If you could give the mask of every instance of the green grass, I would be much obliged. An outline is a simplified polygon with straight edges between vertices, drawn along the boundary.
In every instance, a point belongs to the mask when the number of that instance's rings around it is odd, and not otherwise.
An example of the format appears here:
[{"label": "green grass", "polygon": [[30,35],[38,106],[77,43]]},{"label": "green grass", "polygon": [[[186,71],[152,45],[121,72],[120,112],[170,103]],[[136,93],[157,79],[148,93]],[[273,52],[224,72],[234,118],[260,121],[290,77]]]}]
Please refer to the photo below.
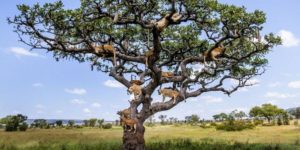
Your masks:
[{"label": "green grass", "polygon": [[[290,126],[258,127],[252,130],[246,130],[238,132],[229,132],[216,130],[213,128],[204,129],[199,127],[183,126],[176,127],[174,126],[158,126],[147,128],[145,136],[147,149],[150,150],[162,149],[167,150],[188,150],[192,149],[233,150],[246,149],[253,150],[260,149],[267,150],[272,149],[293,150],[300,149],[300,128],[292,125]],[[6,132],[0,131],[0,150],[103,150],[107,150],[120,149],[122,142],[122,131],[121,127],[114,127],[113,129],[107,130],[85,128],[81,129],[31,129],[26,132]]]}]

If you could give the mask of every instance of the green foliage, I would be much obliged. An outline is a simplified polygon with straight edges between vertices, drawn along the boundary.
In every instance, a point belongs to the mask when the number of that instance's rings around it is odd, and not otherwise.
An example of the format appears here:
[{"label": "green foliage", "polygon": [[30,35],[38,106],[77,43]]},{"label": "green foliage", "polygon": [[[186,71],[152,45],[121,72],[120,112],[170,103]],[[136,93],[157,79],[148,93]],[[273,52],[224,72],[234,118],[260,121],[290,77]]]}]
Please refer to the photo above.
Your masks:
[{"label": "green foliage", "polygon": [[185,120],[188,124],[195,125],[199,122],[200,118],[198,115],[194,114],[190,116],[186,116],[185,119]]},{"label": "green foliage", "polygon": [[284,125],[289,125],[290,123],[289,124],[290,118],[287,112],[285,112],[282,114],[283,124]]},{"label": "green foliage", "polygon": [[17,131],[20,125],[21,124],[25,121],[27,120],[27,116],[21,115],[23,114],[20,114],[16,115],[12,115],[12,116],[10,115],[6,117],[1,119],[3,121],[0,121],[6,125],[5,127],[5,131]]},{"label": "green foliage", "polygon": [[108,124],[105,124],[101,127],[104,129],[111,129],[112,128],[112,124],[110,123],[106,123]]},{"label": "green foliage", "polygon": [[47,121],[44,119],[36,119],[36,121],[35,119],[31,125],[32,126],[37,128],[46,129],[48,125]]},{"label": "green foliage", "polygon": [[265,117],[268,121],[269,122],[276,117],[281,115],[286,112],[283,109],[279,108],[275,105],[269,104],[263,104],[261,107],[257,106],[252,108],[249,113],[250,116],[253,117]]},{"label": "green foliage", "polygon": [[256,127],[258,125],[262,125],[263,124],[263,120],[262,120],[258,118],[254,118],[253,121],[253,123]]},{"label": "green foliage", "polygon": [[104,119],[98,119],[98,121],[97,121],[100,129],[101,128],[103,127]]},{"label": "green foliage", "polygon": [[59,127],[62,127],[63,125],[63,121],[62,120],[58,120],[54,123]]},{"label": "green foliage", "polygon": [[256,126],[251,123],[251,122],[239,120],[229,120],[231,121],[226,121],[222,123],[217,125],[216,128],[218,130],[233,131],[241,131],[247,129],[252,129]]},{"label": "green foliage", "polygon": [[21,123],[19,126],[19,130],[22,131],[26,131],[28,128],[28,124],[25,122]]},{"label": "green foliage", "polygon": [[97,119],[95,118],[93,118],[89,120],[89,126],[91,127],[95,127],[97,122]]},{"label": "green foliage", "polygon": [[73,120],[69,120],[68,123],[68,127],[72,128],[73,126],[74,128],[75,122],[74,120]]},{"label": "green foliage", "polygon": [[214,120],[217,121],[223,121],[227,119],[228,117],[228,115],[224,113],[220,113],[220,114],[213,115]]}]

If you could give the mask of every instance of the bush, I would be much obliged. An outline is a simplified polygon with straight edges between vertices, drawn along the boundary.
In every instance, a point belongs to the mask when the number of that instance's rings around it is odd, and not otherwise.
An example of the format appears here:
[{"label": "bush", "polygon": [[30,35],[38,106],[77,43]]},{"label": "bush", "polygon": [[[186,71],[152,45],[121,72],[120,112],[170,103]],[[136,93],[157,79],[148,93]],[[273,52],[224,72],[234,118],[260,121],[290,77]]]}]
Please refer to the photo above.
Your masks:
[{"label": "bush", "polygon": [[112,124],[110,123],[106,124],[105,124],[101,127],[104,129],[111,129],[112,128]]},{"label": "bush", "polygon": [[217,126],[217,123],[213,122],[209,124],[211,125],[209,126],[215,126],[213,127]]},{"label": "bush", "polygon": [[229,121],[226,121],[221,124],[217,125],[216,128],[218,130],[233,131],[241,131],[245,129],[253,129],[255,126],[250,122],[240,121],[242,120],[236,121],[232,121],[233,120]]},{"label": "bush", "polygon": [[0,123],[0,129],[3,129],[4,126]]},{"label": "bush", "polygon": [[263,120],[255,119],[254,118],[253,123],[255,126],[262,125],[263,125]]},{"label": "bush", "polygon": [[205,123],[203,123],[199,126],[202,128],[211,128],[212,127],[211,124]]},{"label": "bush", "polygon": [[23,122],[23,123],[19,125],[19,130],[22,131],[26,131],[28,128],[28,124],[25,122]]}]

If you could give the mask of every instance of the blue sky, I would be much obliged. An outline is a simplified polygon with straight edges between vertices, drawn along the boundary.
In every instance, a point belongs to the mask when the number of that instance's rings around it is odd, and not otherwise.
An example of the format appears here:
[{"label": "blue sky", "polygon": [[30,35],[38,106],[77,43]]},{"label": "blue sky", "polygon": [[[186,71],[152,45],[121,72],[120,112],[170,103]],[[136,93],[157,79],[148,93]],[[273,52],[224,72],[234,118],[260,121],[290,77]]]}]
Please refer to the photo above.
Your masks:
[{"label": "blue sky", "polygon": [[[28,1],[18,0],[10,0],[1,3],[0,10],[0,31],[1,35],[0,40],[0,118],[10,114],[22,113],[27,115],[31,118],[48,118],[69,119],[102,118],[109,120],[114,120],[118,118],[116,112],[121,109],[128,107],[128,96],[125,89],[106,75],[100,72],[91,71],[89,64],[85,63],[80,64],[74,61],[64,61],[56,62],[51,55],[43,51],[28,51],[28,47],[18,41],[18,36],[12,31],[13,27],[7,24],[6,18],[11,17],[18,13],[15,6],[22,3],[31,4],[38,2],[42,3],[47,2],[53,2],[53,0],[32,0]],[[160,113],[181,119],[188,115],[197,114],[202,118],[211,118],[212,115],[221,112],[228,112],[236,109],[248,111],[251,107],[265,103],[272,103],[284,108],[300,106],[300,72],[299,68],[300,60],[300,29],[299,10],[300,1],[296,0],[279,1],[273,0],[220,0],[220,2],[246,6],[249,12],[258,9],[263,10],[267,15],[267,22],[264,26],[264,33],[273,32],[279,35],[283,38],[283,45],[275,48],[267,56],[269,60],[269,66],[267,72],[263,75],[256,78],[251,82],[257,82],[256,86],[245,88],[228,97],[220,93],[208,93],[202,96],[180,104],[173,109],[166,112]],[[79,2],[64,0],[66,7],[73,8],[79,6]],[[161,97],[155,95],[154,99],[160,101]]]}]

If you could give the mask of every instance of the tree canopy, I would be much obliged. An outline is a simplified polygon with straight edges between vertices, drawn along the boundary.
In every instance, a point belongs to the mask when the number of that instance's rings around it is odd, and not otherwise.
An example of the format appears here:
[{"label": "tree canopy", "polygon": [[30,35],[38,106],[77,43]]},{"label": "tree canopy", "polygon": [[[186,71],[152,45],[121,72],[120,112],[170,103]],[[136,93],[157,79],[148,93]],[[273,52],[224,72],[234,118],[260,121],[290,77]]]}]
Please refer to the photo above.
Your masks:
[{"label": "tree canopy", "polygon": [[249,113],[251,117],[265,117],[270,123],[270,120],[275,118],[276,117],[280,115],[283,115],[287,113],[283,110],[284,109],[279,108],[275,105],[269,104],[263,104],[261,107],[257,106],[253,107],[250,111]]}]

